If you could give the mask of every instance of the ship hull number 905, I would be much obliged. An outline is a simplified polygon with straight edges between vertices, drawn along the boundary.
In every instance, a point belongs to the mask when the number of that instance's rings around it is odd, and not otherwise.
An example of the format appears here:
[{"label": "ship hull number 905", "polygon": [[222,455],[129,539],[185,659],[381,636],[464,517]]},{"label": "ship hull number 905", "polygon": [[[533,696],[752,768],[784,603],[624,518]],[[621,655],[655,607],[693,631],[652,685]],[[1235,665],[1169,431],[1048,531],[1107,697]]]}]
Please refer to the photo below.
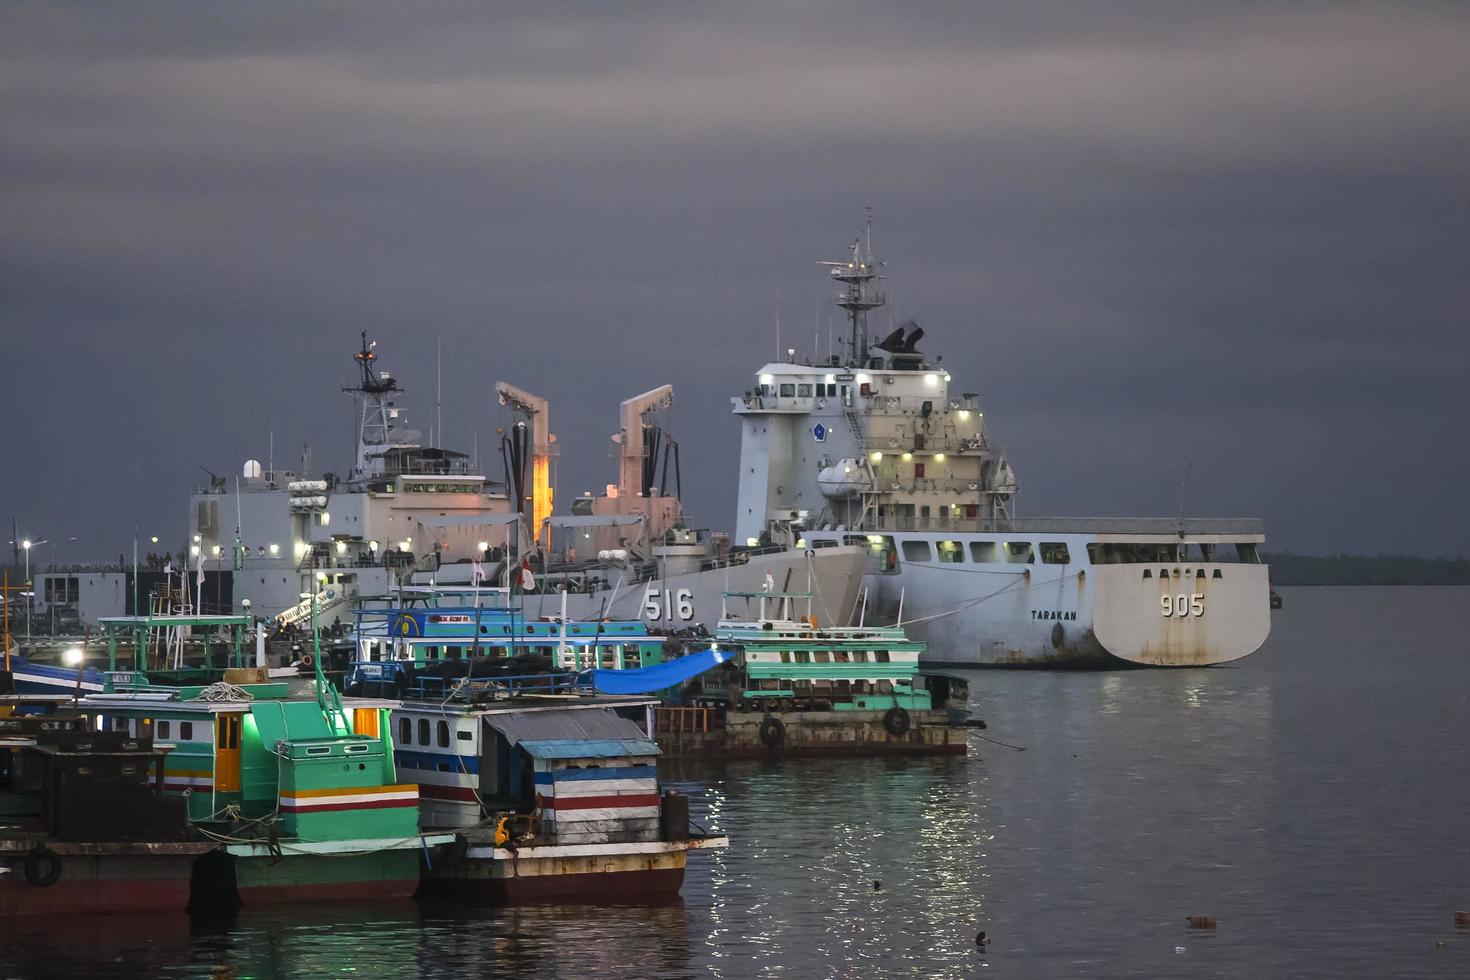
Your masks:
[{"label": "ship hull number 905", "polygon": [[1171,595],[1165,594],[1160,596],[1161,611],[1163,618],[1182,618],[1201,617],[1204,613],[1204,593],[1195,592],[1191,594],[1180,593]]}]

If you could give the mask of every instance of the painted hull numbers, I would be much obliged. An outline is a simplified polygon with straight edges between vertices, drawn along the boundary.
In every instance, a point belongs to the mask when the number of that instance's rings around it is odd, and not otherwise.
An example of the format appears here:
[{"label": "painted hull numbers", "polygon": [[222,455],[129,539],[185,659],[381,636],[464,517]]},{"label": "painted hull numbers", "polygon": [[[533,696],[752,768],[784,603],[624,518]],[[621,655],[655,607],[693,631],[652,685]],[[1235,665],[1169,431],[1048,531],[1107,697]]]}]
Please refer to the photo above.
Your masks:
[{"label": "painted hull numbers", "polygon": [[1161,611],[1163,618],[1184,618],[1201,617],[1204,613],[1204,593],[1195,592],[1191,594],[1182,593],[1172,594],[1164,594],[1160,596]]},{"label": "painted hull numbers", "polygon": [[642,614],[645,619],[653,621],[668,619],[692,620],[694,615],[692,592],[689,588],[659,590],[655,585],[650,584],[644,593]]}]

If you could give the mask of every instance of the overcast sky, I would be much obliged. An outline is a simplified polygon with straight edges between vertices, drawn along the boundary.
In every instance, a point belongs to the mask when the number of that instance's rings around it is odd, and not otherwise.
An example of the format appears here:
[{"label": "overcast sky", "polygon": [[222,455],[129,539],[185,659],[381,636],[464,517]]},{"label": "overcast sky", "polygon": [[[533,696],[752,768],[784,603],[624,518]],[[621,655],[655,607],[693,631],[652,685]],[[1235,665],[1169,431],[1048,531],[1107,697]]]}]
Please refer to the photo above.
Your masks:
[{"label": "overcast sky", "polygon": [[688,509],[701,526],[732,527],[738,426],[728,404],[773,353],[778,312],[787,344],[808,350],[829,285],[816,261],[840,257],[871,205],[895,318],[917,317],[960,390],[978,391],[994,436],[1011,451],[1024,515],[1175,515],[1190,461],[1189,514],[1265,517],[1271,547],[1316,552],[1470,553],[1470,364],[1470,8],[1463,4],[1168,3],[539,5],[486,12],[465,4],[5,4],[0,10],[0,392],[7,427],[0,504],[30,537],[60,540],[61,559],[117,555],[138,531],[182,541],[191,485],[265,455],[273,420],[278,467],[311,445],[313,469],[346,471],[351,451],[350,356],[363,329],[404,384],[411,421],[425,429],[433,416],[436,342],[442,342],[445,442],[487,455],[507,418],[492,390],[500,378],[551,398],[562,501],[615,478],[609,444],[621,398],[673,382]]}]

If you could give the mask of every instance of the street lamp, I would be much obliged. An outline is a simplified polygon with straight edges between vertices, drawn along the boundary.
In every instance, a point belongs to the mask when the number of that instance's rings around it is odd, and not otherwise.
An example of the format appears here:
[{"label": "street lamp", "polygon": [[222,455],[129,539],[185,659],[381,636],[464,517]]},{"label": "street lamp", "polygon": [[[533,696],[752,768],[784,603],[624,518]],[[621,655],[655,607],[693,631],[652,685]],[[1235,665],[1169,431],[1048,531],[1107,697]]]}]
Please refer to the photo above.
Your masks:
[{"label": "street lamp", "polygon": [[80,699],[82,689],[84,654],[83,650],[78,646],[72,646],[64,650],[62,656],[63,663],[76,668],[76,686],[75,701]]}]

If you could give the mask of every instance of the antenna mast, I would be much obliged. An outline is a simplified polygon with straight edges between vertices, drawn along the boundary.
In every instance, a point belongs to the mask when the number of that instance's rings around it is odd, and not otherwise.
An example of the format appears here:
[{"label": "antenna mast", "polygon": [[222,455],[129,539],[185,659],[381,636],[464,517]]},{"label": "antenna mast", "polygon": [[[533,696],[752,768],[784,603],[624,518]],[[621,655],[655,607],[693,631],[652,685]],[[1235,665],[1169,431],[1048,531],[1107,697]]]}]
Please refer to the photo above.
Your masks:
[{"label": "antenna mast", "polygon": [[871,208],[868,207],[864,234],[855,240],[851,248],[851,259],[846,262],[825,262],[819,263],[829,268],[832,279],[844,284],[844,290],[838,294],[837,305],[847,311],[850,323],[849,363],[857,367],[867,362],[869,345],[868,312],[885,305],[887,296],[873,285],[875,281],[883,277],[880,272],[883,265],[872,258],[871,241]]}]

